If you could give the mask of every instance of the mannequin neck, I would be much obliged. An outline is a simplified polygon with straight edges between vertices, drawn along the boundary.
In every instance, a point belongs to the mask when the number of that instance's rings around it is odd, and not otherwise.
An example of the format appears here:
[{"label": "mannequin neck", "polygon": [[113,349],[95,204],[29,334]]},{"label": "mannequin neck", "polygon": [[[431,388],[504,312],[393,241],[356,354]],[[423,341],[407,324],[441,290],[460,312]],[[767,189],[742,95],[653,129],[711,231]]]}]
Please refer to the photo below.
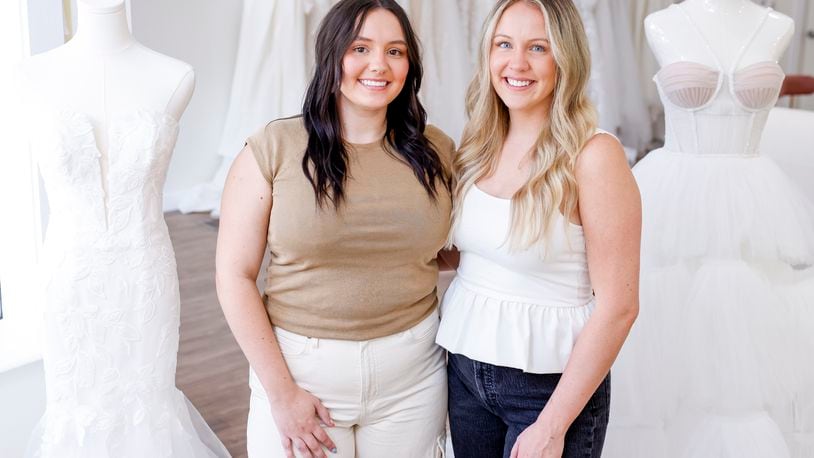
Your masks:
[{"label": "mannequin neck", "polygon": [[685,0],[685,3],[693,8],[701,9],[709,13],[724,14],[735,14],[743,12],[747,8],[753,4],[748,0]]},{"label": "mannequin neck", "polygon": [[107,55],[119,52],[127,48],[135,42],[129,30],[124,0],[79,0],[77,4],[78,8],[78,28],[75,37],[71,40],[75,46],[82,49],[82,51],[98,55]]}]

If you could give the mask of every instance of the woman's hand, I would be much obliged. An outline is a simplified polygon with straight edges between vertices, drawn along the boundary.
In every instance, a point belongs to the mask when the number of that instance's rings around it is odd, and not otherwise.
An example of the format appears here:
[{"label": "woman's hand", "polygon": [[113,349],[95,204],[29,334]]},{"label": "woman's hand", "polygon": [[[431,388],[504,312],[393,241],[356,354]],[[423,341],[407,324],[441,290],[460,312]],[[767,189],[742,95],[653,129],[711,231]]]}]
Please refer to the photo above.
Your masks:
[{"label": "woman's hand", "polygon": [[557,431],[552,426],[542,415],[540,418],[524,430],[518,437],[511,451],[511,458],[561,458],[564,448],[564,443],[565,433]]},{"label": "woman's hand", "polygon": [[270,402],[271,411],[283,445],[287,458],[294,458],[294,450],[296,450],[302,458],[326,458],[323,447],[336,454],[336,446],[324,430],[323,426],[335,426],[327,409],[318,398],[298,386],[293,385],[290,391],[279,396],[279,401]]},{"label": "woman's hand", "polygon": [[264,380],[263,387],[270,398],[269,405],[287,457],[294,458],[294,449],[302,458],[325,458],[323,446],[333,451],[336,447],[320,425],[320,418],[325,425],[334,426],[327,410],[318,399],[294,383],[278,345],[272,327],[256,285],[256,281],[264,253],[272,205],[271,187],[262,174],[250,148],[246,146],[235,160],[230,170],[223,193],[216,259],[216,280],[218,297],[225,316],[240,346],[260,380]]}]

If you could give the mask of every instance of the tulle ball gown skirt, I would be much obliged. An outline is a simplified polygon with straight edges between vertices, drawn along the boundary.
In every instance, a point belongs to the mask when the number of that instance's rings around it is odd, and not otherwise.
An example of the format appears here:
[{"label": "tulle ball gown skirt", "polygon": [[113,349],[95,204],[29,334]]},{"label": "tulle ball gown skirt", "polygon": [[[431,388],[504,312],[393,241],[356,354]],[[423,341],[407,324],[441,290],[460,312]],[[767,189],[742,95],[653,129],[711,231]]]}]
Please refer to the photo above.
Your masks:
[{"label": "tulle ball gown skirt", "polygon": [[640,315],[613,369],[614,385],[611,419],[605,455],[612,458],[649,457],[814,457],[814,296],[814,208],[770,159],[760,156],[739,157],[690,155],[663,149],[652,152],[633,169],[643,198],[643,228]]}]

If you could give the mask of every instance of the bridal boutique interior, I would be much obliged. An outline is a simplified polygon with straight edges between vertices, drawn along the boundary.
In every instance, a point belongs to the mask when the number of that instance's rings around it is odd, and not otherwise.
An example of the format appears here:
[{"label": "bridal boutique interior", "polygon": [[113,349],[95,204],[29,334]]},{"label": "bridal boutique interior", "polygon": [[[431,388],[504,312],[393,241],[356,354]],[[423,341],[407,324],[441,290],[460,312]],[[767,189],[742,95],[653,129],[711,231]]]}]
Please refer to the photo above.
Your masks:
[{"label": "bridal boutique interior", "polygon": [[[194,92],[180,121],[177,139],[163,190],[163,208],[176,258],[180,289],[180,338],[176,382],[232,456],[245,456],[245,425],[248,408],[248,365],[223,319],[214,291],[214,251],[220,195],[229,165],[241,148],[247,136],[270,120],[298,113],[312,66],[314,35],[320,20],[334,0],[249,0],[226,2],[191,0],[139,0],[125,3],[128,24],[134,38],[146,47],[190,65],[194,71]],[[42,363],[42,302],[37,272],[43,233],[49,221],[48,200],[38,172],[29,158],[26,140],[12,131],[2,131],[10,154],[3,153],[0,182],[3,217],[0,232],[0,413],[0,456],[24,456],[32,433],[45,408],[45,382]],[[648,46],[643,23],[645,17],[674,3],[668,0],[575,0],[583,19],[592,52],[590,94],[599,111],[601,127],[620,137],[631,165],[664,143],[664,110],[652,78],[659,67]],[[425,76],[422,97],[431,121],[458,141],[465,122],[464,93],[475,64],[478,32],[492,0],[400,0],[415,26],[424,49]],[[814,0],[761,0],[754,3],[770,7],[794,20],[795,30],[780,65],[787,76],[784,92],[768,119],[761,146],[808,197],[814,201],[814,97],[810,90],[814,66]],[[13,0],[0,4],[0,75],[4,101],[18,98],[16,72],[21,60],[62,46],[82,30],[78,0]],[[15,114],[5,102],[0,125],[15,126]]]}]

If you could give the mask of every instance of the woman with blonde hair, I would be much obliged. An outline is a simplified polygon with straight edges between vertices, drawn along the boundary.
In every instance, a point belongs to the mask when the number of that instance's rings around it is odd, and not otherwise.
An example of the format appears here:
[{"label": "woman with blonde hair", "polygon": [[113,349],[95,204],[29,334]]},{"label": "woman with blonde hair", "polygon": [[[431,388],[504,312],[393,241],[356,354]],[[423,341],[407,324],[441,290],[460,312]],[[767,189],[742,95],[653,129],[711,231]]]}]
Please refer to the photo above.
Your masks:
[{"label": "woman with blonde hair", "polygon": [[609,370],[637,315],[641,208],[639,193],[619,141],[596,128],[595,113],[586,95],[591,60],[579,14],[570,0],[500,0],[493,9],[484,28],[479,69],[470,86],[467,103],[469,119],[454,167],[457,179],[450,241],[461,253],[457,275],[442,301],[442,321],[436,341],[449,351],[449,412],[454,452],[460,457],[600,457],[608,420],[610,388]]}]

